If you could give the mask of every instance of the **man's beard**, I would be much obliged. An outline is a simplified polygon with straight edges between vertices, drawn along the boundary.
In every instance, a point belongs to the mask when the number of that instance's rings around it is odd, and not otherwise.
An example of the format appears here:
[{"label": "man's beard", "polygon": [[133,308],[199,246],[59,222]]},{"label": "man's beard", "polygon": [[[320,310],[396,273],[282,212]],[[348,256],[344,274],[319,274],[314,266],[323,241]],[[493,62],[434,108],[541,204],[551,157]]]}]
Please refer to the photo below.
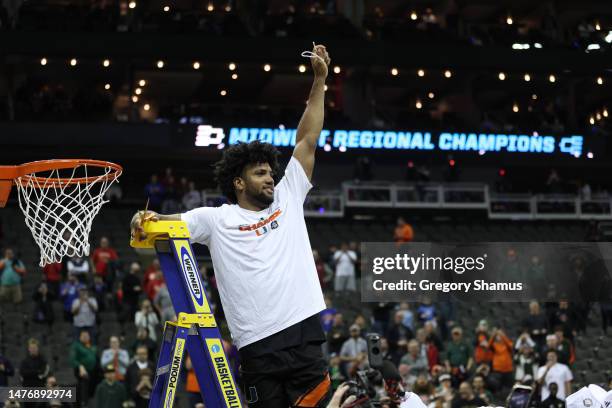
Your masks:
[{"label": "man's beard", "polygon": [[249,191],[248,194],[253,202],[256,203],[262,207],[266,207],[272,204],[274,200],[273,196],[271,197],[267,196],[263,191],[257,192],[253,192]]}]

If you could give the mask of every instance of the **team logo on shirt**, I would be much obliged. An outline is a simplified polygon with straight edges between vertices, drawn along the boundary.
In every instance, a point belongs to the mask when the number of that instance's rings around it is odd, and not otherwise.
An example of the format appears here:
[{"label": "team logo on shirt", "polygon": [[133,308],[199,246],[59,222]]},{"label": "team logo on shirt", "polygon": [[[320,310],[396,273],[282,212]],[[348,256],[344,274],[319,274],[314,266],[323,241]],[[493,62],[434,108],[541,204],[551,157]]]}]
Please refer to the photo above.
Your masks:
[{"label": "team logo on shirt", "polygon": [[266,218],[262,217],[258,223],[249,225],[248,224],[240,225],[239,228],[240,231],[254,231],[258,237],[263,235],[267,233],[272,230],[277,229],[279,225],[277,219],[281,215],[282,211],[279,207],[270,216]]}]

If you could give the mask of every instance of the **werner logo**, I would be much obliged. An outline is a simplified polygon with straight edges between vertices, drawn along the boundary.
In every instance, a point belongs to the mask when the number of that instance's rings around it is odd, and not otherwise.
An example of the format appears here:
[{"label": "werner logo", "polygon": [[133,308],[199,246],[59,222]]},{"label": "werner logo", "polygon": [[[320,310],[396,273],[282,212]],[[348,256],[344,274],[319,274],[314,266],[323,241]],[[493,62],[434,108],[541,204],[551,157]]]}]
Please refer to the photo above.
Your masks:
[{"label": "werner logo", "polygon": [[181,254],[182,268],[184,272],[189,290],[199,306],[202,306],[203,302],[202,287],[198,275],[196,264],[189,252],[184,246],[181,250]]}]

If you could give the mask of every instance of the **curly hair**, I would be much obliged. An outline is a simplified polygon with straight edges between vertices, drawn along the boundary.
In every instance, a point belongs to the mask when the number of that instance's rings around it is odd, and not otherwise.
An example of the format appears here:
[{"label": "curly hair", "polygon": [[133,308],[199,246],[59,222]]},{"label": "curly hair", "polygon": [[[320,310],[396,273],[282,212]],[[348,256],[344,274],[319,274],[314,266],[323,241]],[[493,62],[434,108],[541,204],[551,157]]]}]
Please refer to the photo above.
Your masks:
[{"label": "curly hair", "polygon": [[235,178],[241,176],[246,165],[261,163],[268,163],[271,167],[275,185],[279,180],[279,170],[278,157],[280,153],[273,145],[256,140],[249,143],[239,143],[228,148],[224,152],[221,160],[214,164],[214,170],[215,180],[223,193],[231,203],[237,203],[237,197],[235,191],[233,182]]}]

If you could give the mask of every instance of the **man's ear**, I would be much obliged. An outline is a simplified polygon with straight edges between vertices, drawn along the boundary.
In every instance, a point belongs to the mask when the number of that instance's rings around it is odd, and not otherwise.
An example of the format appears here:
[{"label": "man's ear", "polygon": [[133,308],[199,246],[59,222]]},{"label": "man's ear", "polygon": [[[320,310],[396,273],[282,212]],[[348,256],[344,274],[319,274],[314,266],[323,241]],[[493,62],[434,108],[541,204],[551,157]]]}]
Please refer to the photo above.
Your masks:
[{"label": "man's ear", "polygon": [[243,191],[245,187],[245,183],[243,179],[240,177],[236,177],[233,181],[233,186],[237,193]]}]

